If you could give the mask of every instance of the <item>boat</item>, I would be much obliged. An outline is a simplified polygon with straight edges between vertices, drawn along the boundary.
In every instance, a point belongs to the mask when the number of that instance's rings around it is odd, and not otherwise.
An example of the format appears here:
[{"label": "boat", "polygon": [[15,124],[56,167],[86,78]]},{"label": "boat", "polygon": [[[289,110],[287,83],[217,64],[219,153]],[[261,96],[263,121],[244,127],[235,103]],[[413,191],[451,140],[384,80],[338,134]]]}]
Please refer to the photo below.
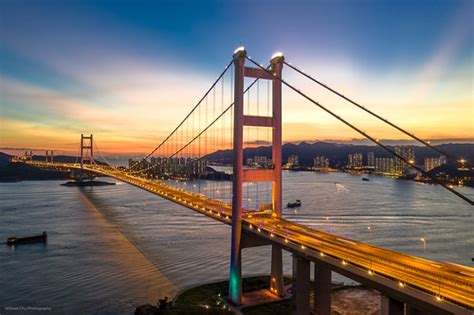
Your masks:
[{"label": "boat", "polygon": [[44,232],[40,235],[27,237],[21,238],[13,237],[9,237],[7,240],[7,245],[12,246],[14,246],[20,244],[34,243],[41,242],[45,243],[47,240],[47,234],[48,233]]},{"label": "boat", "polygon": [[362,181],[370,181],[370,179],[365,177],[364,178],[363,176]]},{"label": "boat", "polygon": [[293,202],[289,202],[287,205],[288,208],[293,208],[300,207],[302,203],[301,202],[300,200],[296,200]]}]

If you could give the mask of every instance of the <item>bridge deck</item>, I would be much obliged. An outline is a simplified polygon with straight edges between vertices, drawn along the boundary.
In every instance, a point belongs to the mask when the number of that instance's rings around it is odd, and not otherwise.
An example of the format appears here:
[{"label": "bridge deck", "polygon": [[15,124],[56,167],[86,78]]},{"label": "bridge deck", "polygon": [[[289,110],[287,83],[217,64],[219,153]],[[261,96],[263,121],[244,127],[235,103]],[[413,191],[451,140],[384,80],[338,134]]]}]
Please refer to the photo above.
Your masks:
[{"label": "bridge deck", "polygon": [[[334,262],[334,258],[341,263],[338,268],[363,271],[367,278],[383,278],[392,282],[398,291],[413,290],[428,295],[437,303],[444,303],[467,310],[474,310],[474,268],[454,264],[437,262],[405,254],[315,230],[287,220],[260,213],[249,212],[244,212],[243,219],[243,229],[248,233],[252,233],[266,239],[270,242],[276,243],[295,253],[308,257],[313,260]],[[100,174],[111,177],[138,187],[227,224],[231,224],[231,206],[221,201],[208,199],[204,195],[199,195],[172,187],[162,183],[134,176],[111,167],[92,165],[86,165],[85,169]],[[27,162],[38,167],[55,167],[71,169],[80,169],[80,164],[35,162]]]}]

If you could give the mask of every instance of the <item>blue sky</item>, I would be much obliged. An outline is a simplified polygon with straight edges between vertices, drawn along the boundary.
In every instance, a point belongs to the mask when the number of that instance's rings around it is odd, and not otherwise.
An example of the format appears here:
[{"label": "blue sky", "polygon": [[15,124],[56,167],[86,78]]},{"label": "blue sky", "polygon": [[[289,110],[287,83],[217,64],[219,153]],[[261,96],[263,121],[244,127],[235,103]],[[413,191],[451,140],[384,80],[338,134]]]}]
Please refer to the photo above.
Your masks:
[{"label": "blue sky", "polygon": [[[190,107],[230,59],[234,49],[243,44],[253,58],[265,63],[275,51],[283,51],[289,60],[315,72],[325,81],[349,91],[355,97],[380,106],[381,113],[400,122],[405,110],[412,110],[414,104],[420,104],[420,116],[436,102],[431,116],[416,120],[407,120],[404,124],[426,137],[473,137],[473,119],[446,114],[446,104],[453,104],[457,110],[473,114],[472,78],[473,70],[473,1],[348,1],[57,1],[1,1],[0,59],[2,135],[0,146],[38,146],[42,143],[67,145],[84,129],[101,134],[118,148],[122,117],[131,116],[126,107],[140,106],[142,114],[153,109],[159,116],[171,102],[179,108],[174,115],[153,121],[155,128],[145,127],[140,113],[128,126],[130,141],[142,140],[136,150],[144,150],[167,132]],[[307,120],[307,126],[318,123],[328,127],[323,130],[315,128],[311,139],[322,138],[349,138],[357,136],[328,122]],[[175,100],[177,94],[151,93],[155,86],[168,85],[174,88],[186,86],[184,95]],[[375,132],[381,132],[382,137],[395,138],[400,136],[368,125]],[[288,113],[288,126],[301,119],[294,111]],[[94,122],[86,115],[74,115],[75,110],[95,112]],[[304,136],[296,131],[286,133],[287,140],[296,140]],[[432,133],[432,125],[441,123],[443,132]],[[352,118],[351,110],[341,108],[341,112]],[[301,105],[297,112],[306,113],[309,109]],[[55,139],[58,130],[65,130],[60,139]],[[451,128],[454,123],[463,128]]]}]

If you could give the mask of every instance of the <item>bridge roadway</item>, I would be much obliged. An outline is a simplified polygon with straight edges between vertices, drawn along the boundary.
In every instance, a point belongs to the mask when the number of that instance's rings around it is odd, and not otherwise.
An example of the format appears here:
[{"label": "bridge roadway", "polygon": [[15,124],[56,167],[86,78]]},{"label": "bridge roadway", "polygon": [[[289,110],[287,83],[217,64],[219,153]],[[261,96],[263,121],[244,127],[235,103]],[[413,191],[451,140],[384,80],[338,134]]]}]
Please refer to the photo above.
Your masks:
[{"label": "bridge roadway", "polygon": [[[355,280],[391,290],[403,298],[409,298],[415,296],[426,304],[431,304],[437,307],[456,314],[473,314],[474,306],[474,268],[450,263],[437,262],[397,252],[312,229],[281,218],[273,217],[267,213],[248,211],[244,211],[242,223],[245,234],[254,236],[272,243],[279,243],[282,248],[313,261],[324,262],[332,266],[334,270]],[[84,169],[128,183],[227,224],[231,225],[231,206],[219,200],[212,200],[200,195],[169,186],[160,182],[146,179],[106,166],[84,165]],[[40,167],[75,169],[80,169],[80,164],[62,163],[28,162],[26,163]]]}]

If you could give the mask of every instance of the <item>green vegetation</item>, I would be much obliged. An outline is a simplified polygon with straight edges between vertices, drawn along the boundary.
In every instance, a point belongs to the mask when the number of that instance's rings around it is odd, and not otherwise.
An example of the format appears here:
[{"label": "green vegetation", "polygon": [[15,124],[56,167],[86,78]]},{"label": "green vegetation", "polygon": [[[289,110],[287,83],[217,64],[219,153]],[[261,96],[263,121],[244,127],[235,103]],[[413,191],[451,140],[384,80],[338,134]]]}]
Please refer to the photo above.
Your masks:
[{"label": "green vegetation", "polygon": [[[172,309],[160,310],[156,308],[154,313],[145,313],[148,314],[164,314],[168,315],[185,314],[214,314],[218,315],[225,314],[233,314],[227,307],[225,300],[228,293],[228,280],[224,281],[201,285],[187,290],[181,293],[177,298]],[[283,314],[287,314],[291,307],[291,301],[270,303],[262,306],[246,308],[242,309],[244,314],[270,314],[274,315]],[[244,294],[245,293],[268,288],[270,276],[257,276],[253,277],[244,278],[242,284]],[[284,280],[285,284],[289,284],[292,280],[286,277]]]},{"label": "green vegetation", "polygon": [[[207,284],[192,288],[182,293],[175,302],[175,307],[191,306],[189,305],[204,307],[206,305],[211,309],[215,309],[217,308],[222,309],[224,299],[228,293],[228,280],[219,282]],[[253,277],[244,278],[242,285],[244,293],[268,288],[270,277],[268,276],[259,276]],[[291,281],[289,278],[285,278],[285,284],[287,284]]]}]

